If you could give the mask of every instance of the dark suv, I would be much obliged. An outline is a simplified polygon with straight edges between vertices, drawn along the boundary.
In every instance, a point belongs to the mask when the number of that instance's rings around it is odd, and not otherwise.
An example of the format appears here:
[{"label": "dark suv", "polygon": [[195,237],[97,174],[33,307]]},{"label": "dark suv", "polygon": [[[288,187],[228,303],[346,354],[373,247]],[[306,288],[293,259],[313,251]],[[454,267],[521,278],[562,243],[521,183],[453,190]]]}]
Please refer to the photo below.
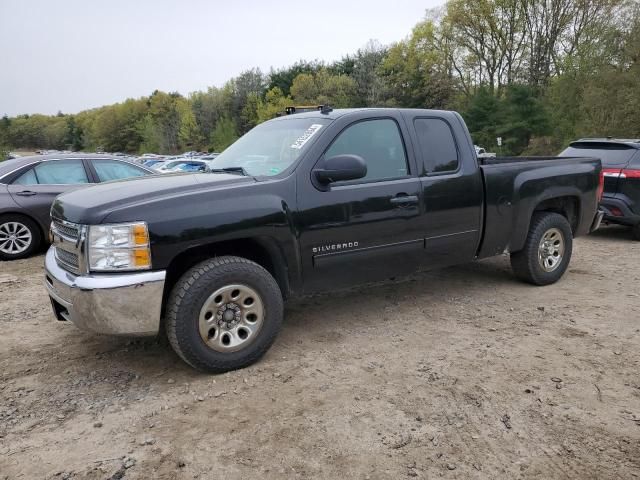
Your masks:
[{"label": "dark suv", "polygon": [[604,221],[632,227],[634,238],[640,241],[640,140],[604,138],[580,139],[570,144],[568,148],[562,152],[559,156],[583,156],[601,158],[605,180],[604,185],[604,195],[601,202],[601,207],[605,212]]}]

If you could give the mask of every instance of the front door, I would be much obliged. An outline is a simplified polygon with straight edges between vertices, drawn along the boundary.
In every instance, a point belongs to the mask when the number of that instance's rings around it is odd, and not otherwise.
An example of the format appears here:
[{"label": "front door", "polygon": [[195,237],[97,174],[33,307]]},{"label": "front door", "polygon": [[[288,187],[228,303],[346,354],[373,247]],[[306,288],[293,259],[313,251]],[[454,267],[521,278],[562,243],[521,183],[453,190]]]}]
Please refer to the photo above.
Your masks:
[{"label": "front door", "polygon": [[[420,216],[421,185],[410,166],[399,122],[393,118],[378,118],[352,123],[341,132],[324,153],[325,158],[343,154],[354,154],[362,157],[367,165],[367,177],[356,181],[334,184],[326,191],[299,184],[297,225],[302,259],[305,292],[314,292],[383,279],[412,272],[424,249],[424,238],[419,230],[416,219]],[[311,182],[306,176],[300,176],[297,182]]]}]

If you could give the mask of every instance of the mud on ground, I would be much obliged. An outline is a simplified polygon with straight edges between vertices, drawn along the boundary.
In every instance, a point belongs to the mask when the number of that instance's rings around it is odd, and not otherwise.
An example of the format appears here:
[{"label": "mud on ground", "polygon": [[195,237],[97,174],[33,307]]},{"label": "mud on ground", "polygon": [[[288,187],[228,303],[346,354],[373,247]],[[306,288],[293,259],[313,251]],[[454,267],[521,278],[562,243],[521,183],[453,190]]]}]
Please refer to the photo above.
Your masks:
[{"label": "mud on ground", "polygon": [[42,257],[0,265],[0,478],[94,479],[201,478],[239,479],[250,478],[395,479],[402,478],[495,479],[640,478],[640,246],[625,229],[608,228],[576,241],[573,261],[565,278],[557,285],[538,289],[513,280],[507,256],[424,274],[400,282],[300,300],[288,305],[284,330],[264,360],[247,369],[218,376],[201,375],[183,364],[168,348],[154,343],[90,335],[53,320],[43,282]]}]

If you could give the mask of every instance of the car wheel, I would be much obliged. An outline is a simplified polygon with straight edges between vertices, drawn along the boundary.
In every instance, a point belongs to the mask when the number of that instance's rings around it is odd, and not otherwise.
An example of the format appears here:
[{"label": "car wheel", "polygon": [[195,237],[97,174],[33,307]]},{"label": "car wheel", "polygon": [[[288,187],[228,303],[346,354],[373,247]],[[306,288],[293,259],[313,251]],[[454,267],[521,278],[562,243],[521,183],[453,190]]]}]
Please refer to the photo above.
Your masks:
[{"label": "car wheel", "polygon": [[39,228],[35,222],[29,218],[21,215],[5,215],[0,217],[0,260],[15,260],[31,256],[40,246],[42,240]]},{"label": "car wheel", "polygon": [[572,253],[572,245],[573,237],[570,225],[565,217],[556,213],[542,212],[534,214],[523,250],[511,254],[511,265],[516,276],[523,281],[536,285],[542,286],[555,283],[562,277],[569,264]]},{"label": "car wheel", "polygon": [[632,234],[634,239],[640,241],[640,223],[637,223],[632,229]]},{"label": "car wheel", "polygon": [[259,360],[272,345],[281,327],[283,315],[283,301],[281,292],[274,278],[262,266],[243,258],[228,255],[205,261],[192,268],[183,275],[172,290],[166,308],[166,333],[172,347],[183,360],[194,368],[211,373],[220,373],[245,367]]}]

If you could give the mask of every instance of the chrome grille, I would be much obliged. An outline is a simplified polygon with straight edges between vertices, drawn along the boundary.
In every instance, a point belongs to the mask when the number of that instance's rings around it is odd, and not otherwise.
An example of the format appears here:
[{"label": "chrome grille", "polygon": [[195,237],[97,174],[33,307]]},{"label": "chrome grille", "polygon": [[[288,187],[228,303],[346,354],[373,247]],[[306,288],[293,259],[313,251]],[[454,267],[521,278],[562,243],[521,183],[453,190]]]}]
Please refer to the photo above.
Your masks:
[{"label": "chrome grille", "polygon": [[74,241],[78,239],[79,235],[79,227],[80,226],[68,223],[63,223],[59,221],[54,219],[52,223],[54,230],[58,233]]},{"label": "chrome grille", "polygon": [[83,243],[85,227],[82,225],[72,223],[52,218],[52,224],[53,244],[55,248],[55,255],[56,261],[60,267],[74,274],[79,274],[85,270],[83,252]]},{"label": "chrome grille", "polygon": [[61,267],[71,271],[75,273],[79,273],[79,260],[78,255],[68,251],[60,248],[55,248],[55,256],[58,263]]}]

